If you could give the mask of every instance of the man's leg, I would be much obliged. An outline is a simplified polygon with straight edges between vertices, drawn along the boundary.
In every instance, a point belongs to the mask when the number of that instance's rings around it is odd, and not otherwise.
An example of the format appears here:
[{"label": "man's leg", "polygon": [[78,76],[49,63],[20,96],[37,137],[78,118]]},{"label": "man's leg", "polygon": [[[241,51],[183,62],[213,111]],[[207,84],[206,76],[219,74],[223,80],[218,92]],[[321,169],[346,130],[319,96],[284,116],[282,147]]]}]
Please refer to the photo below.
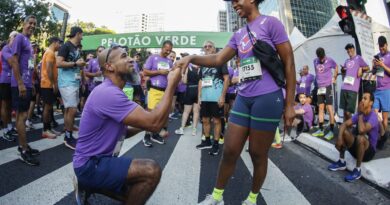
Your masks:
[{"label": "man's leg", "polygon": [[356,167],[360,172],[360,167],[363,160],[363,159],[365,152],[369,147],[369,143],[368,139],[364,136],[362,135],[358,135],[356,141],[357,139],[357,144]]},{"label": "man's leg", "polygon": [[160,180],[162,172],[160,166],[156,162],[152,160],[148,160],[134,159],[131,164],[129,169],[128,174],[126,181],[127,189],[128,190],[125,197],[126,199],[125,204],[129,205],[132,204],[132,205],[145,204],[147,200],[148,200],[155,190]]},{"label": "man's leg", "polygon": [[207,140],[207,138],[210,138],[210,129],[211,131],[210,118],[208,117],[202,117],[203,129],[203,133]]},{"label": "man's leg", "polygon": [[66,129],[70,132],[74,131],[73,130],[74,125],[74,121],[77,111],[77,107],[71,107],[67,108],[67,109],[65,121],[67,126]]},{"label": "man's leg", "polygon": [[19,145],[22,149],[24,151],[28,150],[27,149],[26,131],[26,127],[25,123],[27,119],[27,115],[28,115],[27,111],[17,111],[16,116],[16,129],[17,127]]},{"label": "man's leg", "polygon": [[350,131],[346,129],[342,135],[340,135],[342,136],[337,138],[337,141],[335,146],[336,148],[339,152],[339,159],[338,161],[333,163],[328,166],[328,170],[332,171],[345,170],[346,168],[346,164],[344,156],[345,156],[345,150],[353,146],[355,138],[354,137]]},{"label": "man's leg", "polygon": [[[319,111],[318,112],[318,117],[319,131],[318,129],[315,133],[311,134],[316,137],[323,137],[324,135],[324,130],[323,126],[324,122],[324,114],[325,104],[323,103],[319,103],[318,106]],[[318,96],[319,99],[323,97],[324,96]]]}]

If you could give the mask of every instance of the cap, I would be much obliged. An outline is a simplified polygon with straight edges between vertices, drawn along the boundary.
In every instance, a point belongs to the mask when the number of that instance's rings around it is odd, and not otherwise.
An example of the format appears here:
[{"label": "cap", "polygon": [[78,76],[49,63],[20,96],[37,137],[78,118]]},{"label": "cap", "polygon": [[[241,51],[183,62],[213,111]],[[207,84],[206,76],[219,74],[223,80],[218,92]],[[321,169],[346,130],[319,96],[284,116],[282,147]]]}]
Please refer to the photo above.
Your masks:
[{"label": "cap", "polygon": [[386,37],[382,36],[381,35],[378,39],[378,43],[380,47],[383,47],[385,43],[386,45],[387,43]]},{"label": "cap", "polygon": [[355,48],[353,44],[351,43],[350,43],[345,46],[345,50],[352,49],[350,48]]},{"label": "cap", "polygon": [[142,56],[140,52],[138,52],[134,55]]},{"label": "cap", "polygon": [[57,42],[62,43],[63,41],[61,38],[57,37],[54,36],[54,37],[49,38],[48,41],[49,45],[55,42]]},{"label": "cap", "polygon": [[19,33],[17,31],[13,31],[9,34],[9,38],[14,37]]},{"label": "cap", "polygon": [[180,54],[182,57],[189,56],[189,53],[185,52],[184,53],[180,53]]},{"label": "cap", "polygon": [[69,35],[67,35],[68,38],[72,38],[73,37],[78,33],[83,33],[83,31],[80,27],[76,26],[72,27]]}]

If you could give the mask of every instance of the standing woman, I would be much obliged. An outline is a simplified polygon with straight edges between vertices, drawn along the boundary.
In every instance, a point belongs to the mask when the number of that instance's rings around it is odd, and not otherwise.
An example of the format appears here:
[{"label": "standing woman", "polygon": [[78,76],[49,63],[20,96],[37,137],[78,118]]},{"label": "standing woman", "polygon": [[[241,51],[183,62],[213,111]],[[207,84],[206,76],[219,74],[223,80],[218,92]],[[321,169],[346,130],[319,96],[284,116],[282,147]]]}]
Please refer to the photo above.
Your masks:
[{"label": "standing woman", "polygon": [[[286,100],[284,101],[282,90],[275,82],[265,67],[261,66],[259,62],[252,51],[253,46],[249,39],[248,33],[245,26],[237,31],[230,40],[227,46],[217,54],[204,56],[190,56],[177,63],[182,67],[186,67],[189,62],[200,66],[213,67],[220,67],[234,57],[237,53],[241,60],[241,66],[239,70],[239,75],[242,81],[238,87],[238,94],[231,112],[225,139],[223,154],[219,167],[216,185],[211,195],[207,196],[201,204],[223,204],[223,195],[224,189],[229,179],[232,175],[235,169],[236,162],[240,155],[248,136],[250,137],[249,146],[249,151],[254,168],[252,186],[250,194],[243,204],[256,204],[258,193],[266,177],[267,169],[268,152],[274,138],[276,128],[278,125],[284,109],[285,122],[290,126],[294,115],[294,111],[293,107],[296,81],[295,72],[295,68],[292,48],[284,27],[280,21],[273,17],[260,14],[258,5],[265,0],[232,0],[232,6],[239,16],[246,19],[250,30],[255,38],[264,41],[277,51],[284,65],[284,70],[286,78]],[[246,67],[243,62],[252,64],[256,72],[243,73],[241,68]],[[250,79],[257,78],[257,80],[246,80],[241,77],[244,75]]]}]

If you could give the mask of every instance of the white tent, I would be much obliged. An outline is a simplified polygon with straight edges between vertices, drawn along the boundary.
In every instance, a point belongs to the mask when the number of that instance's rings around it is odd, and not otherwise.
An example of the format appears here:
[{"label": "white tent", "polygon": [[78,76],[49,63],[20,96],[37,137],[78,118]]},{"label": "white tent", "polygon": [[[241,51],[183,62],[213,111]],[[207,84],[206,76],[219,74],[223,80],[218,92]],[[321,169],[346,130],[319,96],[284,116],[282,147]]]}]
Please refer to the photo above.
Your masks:
[{"label": "white tent", "polygon": [[289,37],[290,41],[292,45],[292,47],[294,47],[300,44],[301,44],[307,40],[307,39],[300,31],[297,27],[294,27]]}]

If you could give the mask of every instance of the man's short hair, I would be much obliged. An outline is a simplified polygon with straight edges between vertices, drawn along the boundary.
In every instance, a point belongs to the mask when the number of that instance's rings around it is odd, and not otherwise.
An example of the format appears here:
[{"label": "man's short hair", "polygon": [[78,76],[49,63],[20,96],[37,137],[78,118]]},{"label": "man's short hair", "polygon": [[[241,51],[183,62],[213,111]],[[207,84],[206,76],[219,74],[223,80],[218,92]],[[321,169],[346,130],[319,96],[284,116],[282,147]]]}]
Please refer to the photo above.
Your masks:
[{"label": "man's short hair", "polygon": [[322,47],[318,47],[320,48],[317,48],[316,53],[317,57],[321,58],[325,57],[325,51]]},{"label": "man's short hair", "polygon": [[368,91],[363,92],[366,93],[370,95],[370,98],[369,98],[371,102],[374,102],[375,98],[373,93]]},{"label": "man's short hair", "polygon": [[75,26],[73,27],[72,27],[69,35],[66,36],[69,38],[74,38],[72,37],[76,36],[77,33],[83,33],[83,31],[80,27],[76,26]]},{"label": "man's short hair", "polygon": [[167,44],[171,46],[172,48],[173,46],[173,45],[172,41],[168,40],[167,40],[163,42],[162,47],[163,47]]},{"label": "man's short hair", "polygon": [[23,22],[26,23],[32,18],[35,19],[37,18],[33,15],[29,15],[25,17]]},{"label": "man's short hair", "polygon": [[57,37],[53,36],[55,37],[50,37],[48,40],[48,44],[50,45],[55,42],[57,42],[62,43],[63,41],[61,38]]},{"label": "man's short hair", "polygon": [[386,37],[382,36],[381,35],[378,39],[378,43],[380,47],[383,47],[386,43],[387,45],[387,41]]},{"label": "man's short hair", "polygon": [[355,48],[353,44],[350,43],[345,46],[345,50],[348,50],[352,48]]},{"label": "man's short hair", "polygon": [[103,46],[98,46],[96,50],[97,52],[101,47],[104,51],[105,47]]}]

